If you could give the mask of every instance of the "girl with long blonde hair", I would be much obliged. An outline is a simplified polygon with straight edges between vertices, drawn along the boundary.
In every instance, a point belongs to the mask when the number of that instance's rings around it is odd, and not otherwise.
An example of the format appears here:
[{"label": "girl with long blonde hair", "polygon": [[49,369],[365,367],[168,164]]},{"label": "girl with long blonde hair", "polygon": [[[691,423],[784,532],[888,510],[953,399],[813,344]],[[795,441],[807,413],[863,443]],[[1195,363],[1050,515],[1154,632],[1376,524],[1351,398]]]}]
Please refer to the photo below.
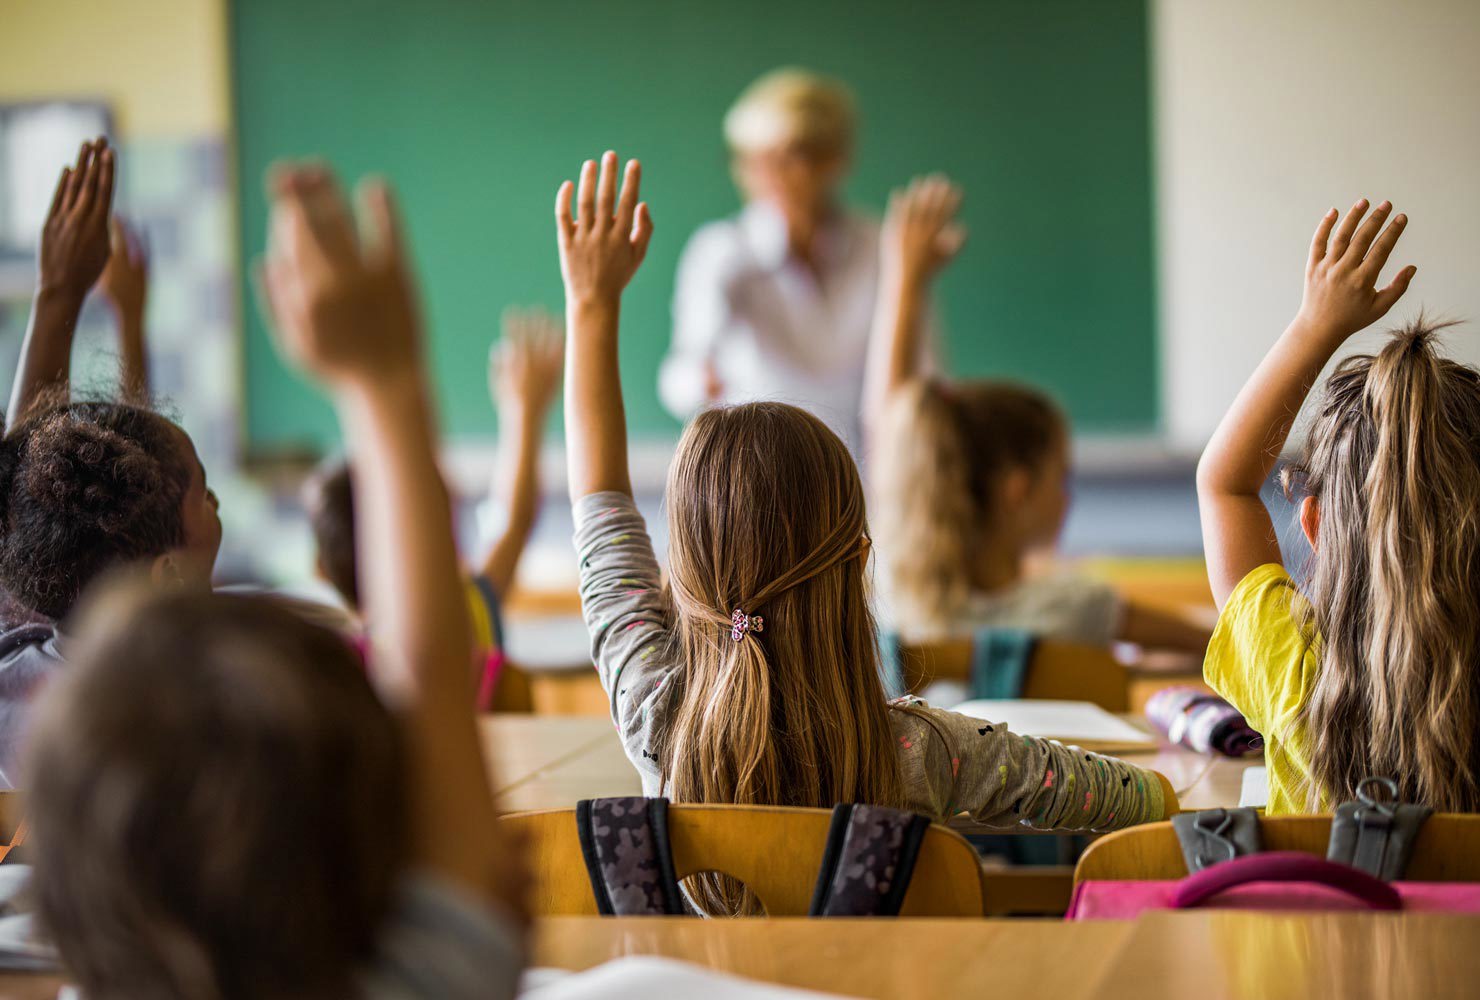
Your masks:
[{"label": "girl with long blonde hair", "polygon": [[1346,358],[1328,380],[1311,424],[1306,457],[1286,480],[1304,486],[1299,522],[1313,549],[1300,585],[1287,574],[1260,491],[1286,441],[1293,419],[1325,364],[1349,337],[1380,319],[1404,293],[1417,269],[1406,266],[1380,291],[1376,282],[1408,221],[1384,202],[1369,214],[1362,199],[1340,221],[1334,208],[1321,220],[1311,246],[1301,309],[1232,405],[1203,456],[1198,481],[1209,578],[1222,613],[1206,662],[1206,678],[1266,736],[1271,813],[1326,809],[1354,795],[1364,776],[1394,779],[1403,799],[1447,811],[1480,811],[1480,404],[1480,372],[1436,354],[1433,328],[1421,320],[1399,332],[1376,354]]},{"label": "girl with long blonde hair", "polygon": [[962,245],[965,233],[956,217],[962,193],[944,176],[922,177],[892,196],[881,239],[881,280],[869,358],[867,398],[870,485],[877,518],[889,626],[910,642],[971,635],[981,628],[1011,628],[1058,640],[1101,646],[1117,641],[1202,655],[1209,629],[1179,615],[1127,600],[1108,584],[1075,573],[1030,574],[1030,556],[1057,544],[1069,506],[1070,438],[1068,419],[1049,397],[1031,386],[1003,380],[949,380],[923,372],[925,315],[930,286]]},{"label": "girl with long blonde hair", "polygon": [[[592,635],[593,655],[627,753],[642,777],[644,792],[677,800],[829,807],[839,802],[867,802],[908,808],[941,820],[963,810],[990,824],[1102,830],[1162,818],[1176,803],[1171,789],[1160,776],[1111,759],[1008,733],[1005,727],[930,708],[914,698],[888,704],[879,676],[875,625],[865,592],[869,537],[860,477],[841,439],[817,419],[787,404],[757,403],[705,411],[686,429],[671,467],[667,492],[670,576],[665,588],[647,531],[632,498],[617,355],[619,297],[642,260],[653,228],[646,205],[638,202],[639,165],[629,161],[618,198],[616,154],[582,166],[576,215],[569,181],[557,195],[557,232],[568,307],[566,431],[584,614]],[[735,912],[748,906],[745,895],[712,879],[689,890],[708,912]]]}]

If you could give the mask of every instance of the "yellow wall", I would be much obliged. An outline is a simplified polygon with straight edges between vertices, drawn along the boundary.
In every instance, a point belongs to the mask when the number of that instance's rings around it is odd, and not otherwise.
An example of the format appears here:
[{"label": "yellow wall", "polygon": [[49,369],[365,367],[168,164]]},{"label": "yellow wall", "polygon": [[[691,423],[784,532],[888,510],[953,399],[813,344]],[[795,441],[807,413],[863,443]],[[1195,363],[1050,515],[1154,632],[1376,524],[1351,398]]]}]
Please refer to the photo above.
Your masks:
[{"label": "yellow wall", "polygon": [[129,139],[226,133],[230,121],[225,0],[0,0],[0,100],[51,98],[103,98],[113,105],[119,136]]}]

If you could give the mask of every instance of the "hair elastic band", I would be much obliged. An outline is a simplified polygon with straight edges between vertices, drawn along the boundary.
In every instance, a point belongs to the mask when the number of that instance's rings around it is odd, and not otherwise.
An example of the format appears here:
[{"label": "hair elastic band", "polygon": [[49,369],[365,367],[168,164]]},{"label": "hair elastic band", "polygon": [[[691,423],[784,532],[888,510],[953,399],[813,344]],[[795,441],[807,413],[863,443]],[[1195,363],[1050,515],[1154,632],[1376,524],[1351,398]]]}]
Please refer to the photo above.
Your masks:
[{"label": "hair elastic band", "polygon": [[731,637],[734,642],[740,642],[747,633],[751,631],[760,632],[764,630],[763,617],[758,615],[752,616],[737,608],[733,612],[731,618]]}]

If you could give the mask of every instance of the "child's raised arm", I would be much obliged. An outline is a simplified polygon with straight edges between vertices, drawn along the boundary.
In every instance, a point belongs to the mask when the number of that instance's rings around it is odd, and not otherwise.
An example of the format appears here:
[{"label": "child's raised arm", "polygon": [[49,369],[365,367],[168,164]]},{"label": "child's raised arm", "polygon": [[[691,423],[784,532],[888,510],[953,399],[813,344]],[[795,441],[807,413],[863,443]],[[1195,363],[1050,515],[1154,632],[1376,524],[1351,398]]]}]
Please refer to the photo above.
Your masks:
[{"label": "child's raised arm", "polygon": [[110,227],[110,254],[97,286],[112,307],[118,327],[122,368],[122,386],[126,398],[142,399],[148,395],[148,366],[144,319],[149,283],[149,260],[146,240],[119,217],[113,216]]},{"label": "child's raised arm", "polygon": [[335,402],[356,479],[358,559],[367,614],[376,624],[372,661],[377,680],[389,702],[403,711],[408,733],[417,863],[489,897],[516,904],[498,868],[504,860],[494,822],[494,809],[475,722],[469,672],[473,651],[447,493],[434,459],[435,435],[419,337],[419,318],[390,193],[383,183],[364,184],[360,191],[363,243],[334,177],[324,168],[308,166],[274,170],[270,183],[269,249],[262,282],[281,352],[323,384]]},{"label": "child's raised arm", "polygon": [[1298,314],[1240,392],[1203,453],[1197,475],[1200,515],[1211,590],[1220,610],[1242,578],[1262,564],[1281,562],[1271,517],[1260,499],[1260,490],[1280,454],[1296,416],[1319,373],[1347,337],[1381,319],[1405,292],[1417,268],[1408,265],[1382,290],[1375,288],[1379,275],[1408,221],[1400,214],[1383,230],[1382,226],[1393,206],[1385,201],[1367,216],[1368,201],[1359,200],[1336,227],[1338,212],[1333,208],[1323,217],[1315,232],[1306,269],[1303,300]]},{"label": "child's raised arm", "polygon": [[485,558],[481,572],[499,596],[506,596],[534,525],[540,497],[539,461],[544,423],[562,376],[564,342],[559,320],[541,308],[504,311],[502,338],[490,354],[490,391],[499,412],[500,445],[493,491],[502,497],[508,517],[504,530]]},{"label": "child's raised arm", "polygon": [[579,177],[578,215],[572,217],[573,184],[566,180],[558,190],[556,201],[557,240],[566,295],[567,332],[565,417],[570,495],[573,501],[590,494],[609,491],[631,495],[624,410],[618,365],[618,332],[621,294],[645,255],[654,228],[646,204],[639,202],[640,166],[637,160],[628,161],[618,201],[616,153],[609,151],[602,157],[599,174],[595,161],[585,161]]},{"label": "child's raised arm", "polygon": [[923,319],[932,278],[954,257],[964,243],[967,232],[955,217],[962,200],[961,190],[942,174],[914,179],[907,188],[892,192],[881,235],[880,283],[870,342],[864,412],[865,418],[878,412],[891,393],[917,374],[921,350]]},{"label": "child's raised arm", "polygon": [[102,272],[109,256],[109,221],[114,187],[115,157],[105,138],[82,144],[75,167],[63,169],[40,238],[38,284],[29,323],[23,342],[7,414],[7,427],[14,427],[42,395],[68,385],[73,337],[85,297]]}]

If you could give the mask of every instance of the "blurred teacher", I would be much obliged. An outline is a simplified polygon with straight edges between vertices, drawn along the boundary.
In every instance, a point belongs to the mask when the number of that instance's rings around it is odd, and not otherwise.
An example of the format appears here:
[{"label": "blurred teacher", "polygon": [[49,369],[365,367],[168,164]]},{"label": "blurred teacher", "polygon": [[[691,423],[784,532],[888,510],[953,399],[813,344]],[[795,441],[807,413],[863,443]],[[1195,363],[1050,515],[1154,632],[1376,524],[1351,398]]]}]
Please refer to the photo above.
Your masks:
[{"label": "blurred teacher", "polygon": [[864,368],[879,271],[878,224],[839,205],[837,192],[850,164],[855,128],[853,97],[841,82],[798,69],[778,69],[749,85],[725,116],[724,127],[735,180],[746,203],[738,216],[705,224],[691,238],[680,259],[675,291],[673,341],[660,373],[660,397],[679,420],[710,404],[772,399],[798,404],[825,420],[857,453]]}]

